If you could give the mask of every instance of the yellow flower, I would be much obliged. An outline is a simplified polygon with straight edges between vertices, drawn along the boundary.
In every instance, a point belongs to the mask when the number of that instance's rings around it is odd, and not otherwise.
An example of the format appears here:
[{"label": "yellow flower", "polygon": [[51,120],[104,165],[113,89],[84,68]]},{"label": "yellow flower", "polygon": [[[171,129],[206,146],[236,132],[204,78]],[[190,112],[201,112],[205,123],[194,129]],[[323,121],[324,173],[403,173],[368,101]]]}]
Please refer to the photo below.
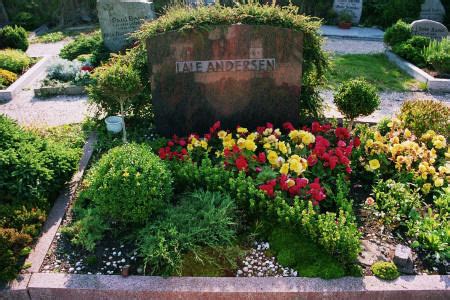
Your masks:
[{"label": "yellow flower", "polygon": [[380,164],[378,160],[379,159],[373,159],[369,161],[369,165],[371,170],[375,170],[379,168],[380,168]]},{"label": "yellow flower", "polygon": [[247,140],[252,140],[253,141],[257,138],[257,134],[256,133],[252,133],[247,136]]},{"label": "yellow flower", "polygon": [[194,150],[193,149],[193,145],[192,144],[188,144],[187,146],[187,150],[190,151]]},{"label": "yellow flower", "polygon": [[141,173],[139,172],[137,172],[135,176],[138,177],[140,177]]},{"label": "yellow flower", "polygon": [[366,147],[371,148],[372,147],[374,142],[373,141],[372,139],[368,139],[366,143]]},{"label": "yellow flower", "polygon": [[410,138],[411,137],[411,133],[409,129],[405,129],[404,134],[405,138]]},{"label": "yellow flower", "polygon": [[229,149],[231,149],[235,144],[235,140],[233,139],[228,139],[230,140],[225,139],[224,140],[223,144],[224,148]]},{"label": "yellow flower", "polygon": [[281,152],[281,153],[285,154],[289,151],[288,150],[285,143],[283,142],[279,142],[278,144],[278,148]]},{"label": "yellow flower", "polygon": [[438,177],[434,179],[434,184],[436,187],[440,187],[443,186],[444,182],[443,178],[438,178]]},{"label": "yellow flower", "polygon": [[298,130],[292,130],[289,134],[290,139],[293,141],[297,143],[300,142],[301,138],[300,133]]},{"label": "yellow flower", "polygon": [[208,146],[208,143],[204,140],[203,139],[200,143],[201,147],[205,149],[206,150]]},{"label": "yellow flower", "polygon": [[432,140],[433,146],[437,149],[441,149],[446,147],[446,140],[444,136],[440,135],[435,135]]},{"label": "yellow flower", "polygon": [[374,139],[375,137],[375,141],[379,142],[383,142],[383,138],[381,134],[377,131],[375,134]]},{"label": "yellow flower", "polygon": [[262,146],[266,149],[270,149],[271,148],[271,144],[270,143],[266,143]]},{"label": "yellow flower", "polygon": [[273,151],[269,151],[268,154],[267,158],[270,163],[270,164],[274,165],[278,165],[278,157],[277,153]]},{"label": "yellow flower", "polygon": [[428,194],[430,191],[432,187],[433,186],[429,183],[425,183],[422,187],[423,192],[426,194]]},{"label": "yellow flower", "polygon": [[242,134],[244,134],[248,132],[248,129],[243,127],[238,127],[237,129],[237,133]]},{"label": "yellow flower", "polygon": [[222,151],[221,153],[218,149],[215,153],[216,157],[218,158],[222,156]]},{"label": "yellow flower", "polygon": [[125,170],[122,175],[124,177],[129,177],[130,174],[129,174],[127,170]]},{"label": "yellow flower", "polygon": [[246,140],[244,138],[240,138],[237,140],[237,144],[240,149],[241,149],[245,148],[245,144]]},{"label": "yellow flower", "polygon": [[308,132],[304,131],[303,130],[302,141],[305,145],[308,145],[315,142],[315,136],[312,134]]},{"label": "yellow flower", "polygon": [[286,175],[288,174],[289,169],[289,165],[288,163],[284,163],[280,169],[280,173]]},{"label": "yellow flower", "polygon": [[227,135],[228,134],[224,131],[222,130],[218,132],[218,136],[220,139],[224,139]]},{"label": "yellow flower", "polygon": [[295,185],[295,181],[291,179],[288,179],[286,182],[286,183],[288,187],[289,188]]},{"label": "yellow flower", "polygon": [[266,128],[263,133],[264,136],[268,136],[272,134],[273,130],[272,128]]},{"label": "yellow flower", "polygon": [[245,147],[247,150],[252,151],[254,152],[257,148],[257,147],[254,141],[252,140],[248,140],[248,138],[245,142]]}]

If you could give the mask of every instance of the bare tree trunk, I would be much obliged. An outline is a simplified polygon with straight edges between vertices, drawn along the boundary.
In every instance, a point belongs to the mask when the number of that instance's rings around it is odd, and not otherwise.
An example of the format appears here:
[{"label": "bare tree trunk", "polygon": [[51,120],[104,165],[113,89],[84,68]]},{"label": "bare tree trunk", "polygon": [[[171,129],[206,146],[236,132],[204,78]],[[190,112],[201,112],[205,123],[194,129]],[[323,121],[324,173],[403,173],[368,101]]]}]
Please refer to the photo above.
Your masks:
[{"label": "bare tree trunk", "polygon": [[8,15],[6,11],[5,7],[3,3],[3,0],[0,0],[0,23],[8,23],[9,21]]}]

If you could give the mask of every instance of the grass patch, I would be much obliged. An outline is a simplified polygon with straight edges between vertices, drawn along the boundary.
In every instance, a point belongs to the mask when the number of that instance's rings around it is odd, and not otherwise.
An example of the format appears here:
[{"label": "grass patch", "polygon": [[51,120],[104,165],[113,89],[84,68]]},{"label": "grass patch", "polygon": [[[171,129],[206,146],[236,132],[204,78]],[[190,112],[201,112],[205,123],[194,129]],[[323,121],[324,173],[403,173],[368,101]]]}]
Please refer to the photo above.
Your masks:
[{"label": "grass patch", "polygon": [[337,261],[333,256],[329,255],[326,251],[311,240],[297,231],[281,227],[276,227],[272,232],[269,238],[270,246],[278,261],[282,265],[286,267],[290,267],[298,271],[300,277],[318,277],[326,279],[337,278],[342,277],[348,274],[345,267]]},{"label": "grass patch", "polygon": [[350,55],[345,55],[333,56],[331,68],[326,76],[329,88],[334,89],[342,83],[354,78],[361,77],[365,79],[376,86],[379,91],[386,91],[390,90],[397,91],[407,91],[421,88],[419,82],[414,79],[405,73],[395,65],[389,61],[384,54],[354,54]]}]

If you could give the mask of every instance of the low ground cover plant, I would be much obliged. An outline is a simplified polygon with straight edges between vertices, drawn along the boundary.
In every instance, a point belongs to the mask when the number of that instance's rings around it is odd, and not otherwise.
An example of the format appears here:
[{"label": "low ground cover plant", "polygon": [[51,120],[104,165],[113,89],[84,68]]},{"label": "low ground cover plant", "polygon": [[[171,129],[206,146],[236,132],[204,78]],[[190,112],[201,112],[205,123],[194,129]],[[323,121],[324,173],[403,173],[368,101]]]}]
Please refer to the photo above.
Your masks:
[{"label": "low ground cover plant", "polygon": [[46,218],[49,209],[58,192],[69,179],[75,170],[77,162],[80,157],[80,148],[45,138],[35,133],[22,129],[15,122],[4,116],[0,116],[0,138],[2,142],[0,146],[0,167],[2,171],[0,175],[0,238],[1,258],[0,281],[6,281],[14,278],[21,267],[23,257],[28,254],[30,249],[25,247],[31,246],[32,239],[37,237],[41,227]]},{"label": "low ground cover plant", "polygon": [[104,44],[100,31],[96,31],[96,32],[88,34],[80,34],[75,40],[68,44],[62,49],[60,53],[60,57],[69,60],[74,60],[81,55],[89,54],[93,56],[91,61],[94,66],[97,66],[101,64],[101,62],[108,60],[110,54]]},{"label": "low ground cover plant", "polygon": [[10,85],[16,81],[18,77],[15,73],[8,71],[9,70],[0,69],[0,89],[5,89]]},{"label": "low ground cover plant", "polygon": [[29,57],[23,52],[19,50],[7,49],[3,50],[0,50],[0,69],[4,69],[17,74],[21,74],[23,72],[33,63],[33,59]]}]

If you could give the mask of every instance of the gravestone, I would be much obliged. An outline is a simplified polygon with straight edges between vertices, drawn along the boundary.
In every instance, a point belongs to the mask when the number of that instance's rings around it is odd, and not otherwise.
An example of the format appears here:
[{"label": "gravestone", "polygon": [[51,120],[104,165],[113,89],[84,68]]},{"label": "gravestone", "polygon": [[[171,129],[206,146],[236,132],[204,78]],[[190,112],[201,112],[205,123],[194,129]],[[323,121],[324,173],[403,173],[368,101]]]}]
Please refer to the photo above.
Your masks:
[{"label": "gravestone", "polygon": [[420,35],[439,40],[446,37],[448,34],[448,29],[442,24],[438,22],[424,19],[425,20],[420,20],[414,21],[411,25],[413,35]]},{"label": "gravestone", "polygon": [[421,7],[421,11],[420,16],[421,19],[426,19],[433,20],[438,22],[442,22],[445,14],[445,9],[440,0],[425,0]]},{"label": "gravestone", "polygon": [[339,14],[339,13],[343,11],[347,11],[351,13],[353,16],[353,18],[352,22],[356,24],[359,23],[361,17],[363,5],[363,0],[334,0],[333,7],[334,11]]},{"label": "gravestone", "polygon": [[169,32],[149,39],[147,44],[152,86],[152,102],[155,114],[155,124],[159,133],[168,136],[175,134],[184,135],[192,132],[205,133],[215,121],[220,120],[223,128],[234,128],[239,125],[251,128],[270,122],[278,126],[287,121],[299,123],[299,99],[301,88],[303,53],[303,33],[279,27],[251,25],[232,25],[230,26],[213,26],[210,31],[193,30],[186,32]]},{"label": "gravestone", "polygon": [[153,3],[146,0],[97,0],[97,6],[99,21],[105,45],[110,51],[117,51],[122,49],[129,44],[129,34],[137,30],[145,20],[150,20],[155,18],[153,7]]}]

